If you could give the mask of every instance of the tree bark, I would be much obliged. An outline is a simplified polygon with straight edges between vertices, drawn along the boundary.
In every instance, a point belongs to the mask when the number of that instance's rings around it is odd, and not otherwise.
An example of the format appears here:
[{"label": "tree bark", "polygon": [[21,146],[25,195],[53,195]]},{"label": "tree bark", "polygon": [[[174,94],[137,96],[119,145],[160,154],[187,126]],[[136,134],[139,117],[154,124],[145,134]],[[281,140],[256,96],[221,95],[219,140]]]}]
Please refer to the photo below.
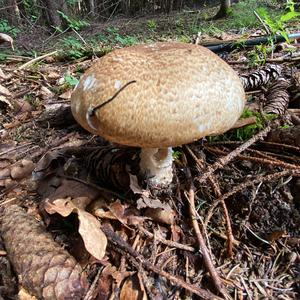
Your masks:
[{"label": "tree bark", "polygon": [[2,12],[0,17],[4,17],[3,18],[8,20],[9,23],[16,26],[19,25],[19,24],[21,20],[20,13],[18,5],[17,0],[5,0],[3,4],[4,8]]},{"label": "tree bark", "polygon": [[231,2],[230,0],[220,0],[220,8],[218,12],[214,17],[214,19],[222,18],[228,16],[230,10]]},{"label": "tree bark", "polygon": [[61,0],[55,0],[57,1],[49,0],[41,0],[44,6],[44,12],[46,17],[47,23],[50,27],[56,28],[63,28],[65,24],[64,20],[59,15],[58,11],[61,11],[66,14],[67,12],[67,7],[65,1]]}]

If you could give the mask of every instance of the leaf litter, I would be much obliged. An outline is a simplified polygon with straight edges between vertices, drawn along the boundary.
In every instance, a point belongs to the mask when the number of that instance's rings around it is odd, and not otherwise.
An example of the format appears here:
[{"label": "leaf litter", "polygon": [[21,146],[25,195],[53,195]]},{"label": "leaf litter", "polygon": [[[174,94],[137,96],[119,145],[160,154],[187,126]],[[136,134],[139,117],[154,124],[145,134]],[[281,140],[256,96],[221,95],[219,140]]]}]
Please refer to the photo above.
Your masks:
[{"label": "leaf litter", "polygon": [[[13,204],[18,204],[30,211],[36,211],[44,221],[53,239],[75,256],[84,266],[84,274],[89,280],[89,288],[85,287],[85,299],[181,299],[185,297],[209,299],[232,298],[260,298],[293,299],[299,298],[300,222],[300,170],[299,109],[299,67],[293,62],[281,62],[281,75],[274,78],[264,69],[246,77],[243,63],[232,64],[252,89],[247,94],[249,108],[256,107],[256,113],[261,113],[265,109],[281,115],[276,121],[265,120],[262,128],[255,129],[254,136],[250,141],[232,140],[230,133],[220,137],[196,142],[188,146],[175,149],[180,155],[175,161],[174,169],[176,174],[171,191],[164,192],[151,191],[137,179],[135,165],[139,151],[120,148],[87,133],[70,117],[69,100],[72,87],[66,81],[66,76],[77,76],[78,63],[61,64],[52,59],[49,63],[27,66],[17,70],[19,66],[13,62],[1,65],[0,114],[2,138],[0,148],[0,207],[1,211]],[[239,121],[234,131],[257,126],[258,115],[253,115]],[[4,293],[14,294],[17,288],[2,279],[4,274],[16,280],[10,272],[1,270],[0,287],[4,286]],[[229,62],[246,54],[242,51],[230,55],[226,58]],[[87,60],[79,64],[85,68],[93,61]],[[255,81],[257,76],[264,79],[258,85]],[[25,241],[29,250],[33,241]],[[7,256],[4,252],[0,258],[5,258],[8,264]]]}]

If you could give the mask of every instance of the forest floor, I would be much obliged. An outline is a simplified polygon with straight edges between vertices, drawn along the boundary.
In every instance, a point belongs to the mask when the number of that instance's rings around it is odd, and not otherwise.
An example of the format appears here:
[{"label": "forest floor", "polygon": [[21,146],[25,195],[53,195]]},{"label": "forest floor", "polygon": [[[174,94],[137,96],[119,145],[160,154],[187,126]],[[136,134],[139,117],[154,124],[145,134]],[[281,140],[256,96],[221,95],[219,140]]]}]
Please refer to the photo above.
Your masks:
[{"label": "forest floor", "polygon": [[[151,16],[132,19],[115,18],[103,24],[91,24],[85,29],[52,34],[41,28],[33,27],[15,37],[16,52],[2,51],[0,67],[0,211],[2,215],[0,249],[0,299],[24,299],[26,293],[45,298],[46,286],[51,299],[66,297],[72,286],[79,285],[87,299],[300,299],[300,55],[299,40],[248,48],[240,47],[221,56],[240,75],[258,71],[263,82],[247,89],[247,107],[235,128],[220,136],[208,138],[174,149],[174,178],[172,187],[169,191],[151,190],[133,174],[128,175],[128,164],[134,164],[139,150],[119,147],[85,131],[74,121],[70,109],[71,93],[80,76],[100,56],[112,50],[141,42],[166,41],[175,40],[190,43],[224,42],[234,40],[241,44],[247,39],[255,38],[264,34],[264,26],[253,15],[249,7],[237,6],[227,20],[204,21],[204,17],[213,15],[218,8],[209,8],[200,12],[186,11],[166,16]],[[58,279],[47,281],[47,274],[54,260],[57,273],[68,273],[68,281],[60,284]],[[284,30],[292,33],[299,29],[299,21],[291,21]],[[60,248],[66,249],[76,260],[59,259],[62,255]],[[274,20],[286,13],[272,6]],[[47,226],[37,230],[32,217]],[[263,68],[271,64],[277,70],[275,75]],[[79,280],[75,275],[78,269],[85,271]],[[14,204],[26,209],[26,217]],[[247,83],[251,82],[251,77],[244,76]]]}]

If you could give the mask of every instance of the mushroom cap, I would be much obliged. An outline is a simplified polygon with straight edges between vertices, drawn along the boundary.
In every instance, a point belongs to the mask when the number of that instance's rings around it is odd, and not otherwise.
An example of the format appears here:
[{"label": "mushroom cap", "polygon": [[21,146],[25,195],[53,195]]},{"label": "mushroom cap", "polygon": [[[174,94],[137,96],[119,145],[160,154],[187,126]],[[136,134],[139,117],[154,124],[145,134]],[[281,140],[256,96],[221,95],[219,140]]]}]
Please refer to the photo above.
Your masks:
[{"label": "mushroom cap", "polygon": [[[175,42],[166,42],[162,43],[144,44],[116,50],[100,58],[83,76],[74,91],[71,98],[71,106],[74,117],[86,130],[103,137],[112,142],[124,145],[152,148],[176,146],[192,142],[204,136],[220,134],[230,129],[240,116],[243,110],[245,101],[245,94],[240,79],[231,67],[211,51],[201,46]],[[89,115],[88,111],[111,98],[125,85],[133,80],[135,81],[121,90],[113,100],[95,111],[94,116]]]}]

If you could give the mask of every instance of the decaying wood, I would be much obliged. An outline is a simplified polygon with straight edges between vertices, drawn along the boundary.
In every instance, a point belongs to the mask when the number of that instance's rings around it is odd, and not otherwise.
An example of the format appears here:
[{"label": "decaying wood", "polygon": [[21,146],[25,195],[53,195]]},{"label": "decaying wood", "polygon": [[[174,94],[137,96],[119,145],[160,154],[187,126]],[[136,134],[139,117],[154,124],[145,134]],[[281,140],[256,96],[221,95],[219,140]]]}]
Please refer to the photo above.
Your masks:
[{"label": "decaying wood", "polygon": [[0,231],[4,241],[8,256],[13,266],[19,277],[21,285],[33,295],[41,299],[49,300],[58,299],[66,299],[81,300],[88,287],[87,277],[80,266],[70,254],[54,241],[52,237],[41,224],[17,205],[13,205],[6,208],[1,216]]},{"label": "decaying wood", "polygon": [[43,127],[62,128],[66,128],[66,127],[71,125],[76,124],[76,122],[72,114],[70,105],[68,104],[56,104],[58,105],[53,105],[51,106],[47,109],[43,111],[41,115],[37,118],[36,122],[39,126]]}]

